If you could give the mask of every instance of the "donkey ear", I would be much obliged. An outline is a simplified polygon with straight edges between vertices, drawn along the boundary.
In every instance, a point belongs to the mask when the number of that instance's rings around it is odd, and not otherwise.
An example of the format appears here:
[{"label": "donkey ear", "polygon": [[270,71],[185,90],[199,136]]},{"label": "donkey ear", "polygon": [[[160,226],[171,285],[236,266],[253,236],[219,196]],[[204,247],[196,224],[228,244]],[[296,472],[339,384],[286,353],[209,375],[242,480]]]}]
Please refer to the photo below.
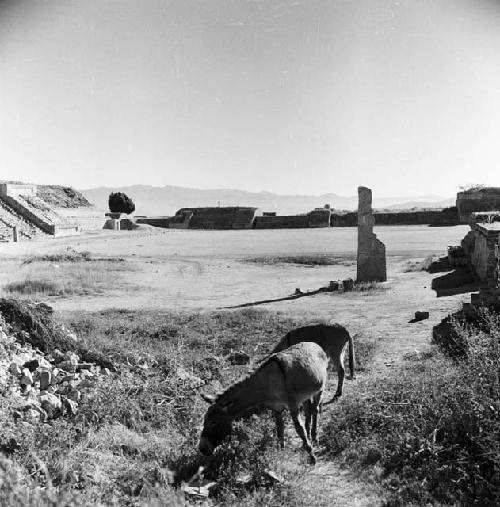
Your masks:
[{"label": "donkey ear", "polygon": [[213,396],[201,393],[200,395],[204,401],[205,401],[209,404],[211,404],[215,401],[215,397]]}]

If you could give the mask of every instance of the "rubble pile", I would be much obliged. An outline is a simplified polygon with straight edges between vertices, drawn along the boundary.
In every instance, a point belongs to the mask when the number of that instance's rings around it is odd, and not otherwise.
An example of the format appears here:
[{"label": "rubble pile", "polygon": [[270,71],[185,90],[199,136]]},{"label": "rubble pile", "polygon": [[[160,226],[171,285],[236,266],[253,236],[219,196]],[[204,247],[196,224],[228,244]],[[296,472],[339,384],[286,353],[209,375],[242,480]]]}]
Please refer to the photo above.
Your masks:
[{"label": "rubble pile", "polygon": [[[57,349],[50,352],[44,352],[32,344],[32,337],[25,331],[19,331],[0,314],[0,396],[9,398],[14,409],[13,415],[15,419],[30,423],[47,421],[62,416],[71,416],[77,413],[80,401],[86,389],[93,387],[101,375],[111,375],[111,370],[89,362],[83,362],[76,352],[69,351],[63,352]],[[74,340],[75,336],[70,334],[70,339]]]}]

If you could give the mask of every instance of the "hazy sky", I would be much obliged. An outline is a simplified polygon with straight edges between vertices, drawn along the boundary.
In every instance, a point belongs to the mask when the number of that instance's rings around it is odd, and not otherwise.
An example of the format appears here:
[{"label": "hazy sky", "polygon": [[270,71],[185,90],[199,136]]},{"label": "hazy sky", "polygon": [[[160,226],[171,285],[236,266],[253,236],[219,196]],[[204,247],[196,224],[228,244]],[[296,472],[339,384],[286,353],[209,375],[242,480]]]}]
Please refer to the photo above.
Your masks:
[{"label": "hazy sky", "polygon": [[353,194],[360,183],[372,187],[378,195],[455,194],[457,186],[472,182],[500,185],[500,0],[0,0],[0,179],[69,184],[81,188],[135,184],[174,185],[207,188],[224,187],[292,193],[326,193]]}]

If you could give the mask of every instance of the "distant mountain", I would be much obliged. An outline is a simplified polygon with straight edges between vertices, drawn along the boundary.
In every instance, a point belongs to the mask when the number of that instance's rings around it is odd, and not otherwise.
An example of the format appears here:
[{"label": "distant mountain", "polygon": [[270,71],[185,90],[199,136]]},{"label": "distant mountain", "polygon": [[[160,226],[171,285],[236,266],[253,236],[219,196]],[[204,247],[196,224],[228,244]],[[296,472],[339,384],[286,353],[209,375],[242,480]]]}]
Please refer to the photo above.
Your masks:
[{"label": "distant mountain", "polygon": [[454,206],[456,205],[456,197],[447,199],[435,201],[428,200],[408,201],[392,205],[386,206],[386,209],[393,210],[407,210],[415,208],[444,208]]},{"label": "distant mountain", "polygon": [[[111,192],[123,192],[133,199],[136,206],[136,215],[173,215],[179,209],[183,207],[222,206],[252,206],[260,208],[265,211],[275,211],[282,215],[304,213],[316,207],[322,207],[326,204],[330,204],[332,208],[340,210],[354,210],[357,206],[357,196],[344,197],[333,193],[329,193],[317,196],[305,195],[283,195],[266,192],[260,192],[256,193],[233,189],[198,189],[170,186],[158,187],[142,185],[111,188],[104,187],[82,190],[83,195],[99,209],[106,210],[108,206],[108,197]],[[441,207],[455,204],[454,200],[432,195],[420,197],[402,198],[374,198],[374,207],[379,208]]]}]

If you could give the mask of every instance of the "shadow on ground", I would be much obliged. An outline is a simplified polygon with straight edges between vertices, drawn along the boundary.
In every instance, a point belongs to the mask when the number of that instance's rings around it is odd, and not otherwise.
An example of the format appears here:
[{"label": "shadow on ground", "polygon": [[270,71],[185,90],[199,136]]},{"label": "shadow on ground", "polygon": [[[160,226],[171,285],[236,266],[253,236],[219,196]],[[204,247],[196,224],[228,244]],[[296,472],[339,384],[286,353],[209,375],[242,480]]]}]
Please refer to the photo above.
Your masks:
[{"label": "shadow on ground", "polygon": [[449,296],[461,294],[478,291],[484,284],[475,277],[469,268],[460,266],[450,272],[433,279],[431,287],[436,293],[437,297]]}]

